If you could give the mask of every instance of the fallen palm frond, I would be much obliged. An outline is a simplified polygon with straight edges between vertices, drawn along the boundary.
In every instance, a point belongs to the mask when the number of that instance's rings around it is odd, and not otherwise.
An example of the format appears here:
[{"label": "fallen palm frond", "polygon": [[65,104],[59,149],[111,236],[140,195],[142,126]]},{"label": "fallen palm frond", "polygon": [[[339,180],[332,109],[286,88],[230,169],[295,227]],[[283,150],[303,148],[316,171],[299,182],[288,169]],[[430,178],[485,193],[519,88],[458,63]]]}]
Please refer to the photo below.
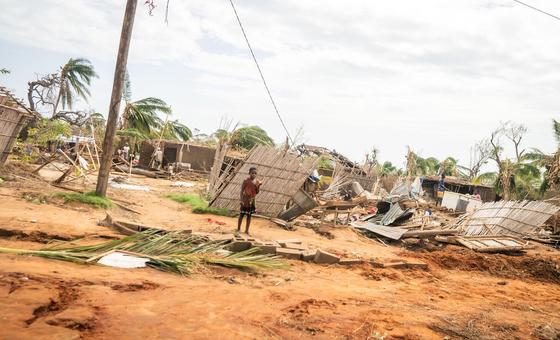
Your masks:
[{"label": "fallen palm frond", "polygon": [[67,261],[83,264],[89,263],[112,251],[122,251],[134,254],[140,257],[149,258],[147,265],[154,268],[183,275],[191,273],[199,267],[205,265],[218,265],[228,267],[247,269],[279,269],[289,266],[277,256],[256,254],[257,249],[251,249],[237,253],[230,252],[224,249],[223,241],[210,241],[199,236],[194,236],[181,231],[164,231],[151,229],[122,238],[94,245],[64,247],[70,243],[61,243],[38,250],[4,248],[0,247],[0,253],[5,253],[34,256]]}]

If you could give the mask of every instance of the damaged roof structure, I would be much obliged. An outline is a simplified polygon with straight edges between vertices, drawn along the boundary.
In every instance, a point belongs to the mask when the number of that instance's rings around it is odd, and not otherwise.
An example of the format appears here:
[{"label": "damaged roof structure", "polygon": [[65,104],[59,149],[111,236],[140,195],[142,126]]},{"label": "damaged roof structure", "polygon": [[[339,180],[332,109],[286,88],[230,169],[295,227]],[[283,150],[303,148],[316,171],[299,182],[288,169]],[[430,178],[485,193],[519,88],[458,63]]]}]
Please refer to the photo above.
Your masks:
[{"label": "damaged roof structure", "polygon": [[504,235],[522,237],[540,233],[544,224],[560,210],[560,207],[541,201],[499,201],[497,202],[485,203],[470,214],[463,215],[450,228],[461,230],[464,235],[473,236]]},{"label": "damaged roof structure", "polygon": [[301,144],[295,149],[300,153],[304,155],[327,156],[331,158],[334,164],[332,175],[332,184],[322,193],[321,198],[326,199],[332,199],[340,195],[341,191],[348,191],[353,182],[357,182],[363,190],[370,191],[374,190],[374,187],[377,182],[378,178],[374,172],[372,167],[367,168],[358,164],[341,154],[333,150],[323,147]]},{"label": "damaged roof structure", "polygon": [[222,186],[216,190],[217,194],[210,204],[213,207],[235,211],[239,209],[240,191],[242,183],[247,177],[251,167],[256,167],[260,178],[263,183],[259,194],[256,198],[256,204],[260,214],[270,217],[276,217],[285,210],[286,205],[299,191],[313,170],[318,160],[318,157],[299,157],[286,151],[266,146],[255,146],[239,166],[233,169],[230,179],[223,182]]}]

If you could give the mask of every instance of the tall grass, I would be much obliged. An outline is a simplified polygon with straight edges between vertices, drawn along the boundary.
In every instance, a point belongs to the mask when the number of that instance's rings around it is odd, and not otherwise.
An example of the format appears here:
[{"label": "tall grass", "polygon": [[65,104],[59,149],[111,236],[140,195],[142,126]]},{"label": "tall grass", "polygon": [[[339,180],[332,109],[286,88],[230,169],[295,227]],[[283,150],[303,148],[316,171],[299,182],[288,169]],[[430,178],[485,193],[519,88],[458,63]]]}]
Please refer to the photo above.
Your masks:
[{"label": "tall grass", "polygon": [[98,208],[111,208],[114,204],[107,198],[98,196],[93,192],[82,193],[70,192],[72,193],[63,192],[55,193],[54,197],[59,197],[63,199],[66,203],[71,202],[78,202],[86,204],[91,205]]},{"label": "tall grass", "polygon": [[198,195],[194,194],[169,193],[166,197],[177,202],[187,204],[192,207],[192,212],[199,214],[211,214],[225,216],[231,216],[231,214],[228,210],[221,208],[214,208],[208,206],[208,202]]}]

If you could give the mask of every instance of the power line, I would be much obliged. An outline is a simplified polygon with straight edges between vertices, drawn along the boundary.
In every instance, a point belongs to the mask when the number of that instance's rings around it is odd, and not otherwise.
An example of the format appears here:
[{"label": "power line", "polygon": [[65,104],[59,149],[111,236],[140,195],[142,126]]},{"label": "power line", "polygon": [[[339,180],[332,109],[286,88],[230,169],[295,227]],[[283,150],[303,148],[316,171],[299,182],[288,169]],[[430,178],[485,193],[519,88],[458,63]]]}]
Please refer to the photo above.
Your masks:
[{"label": "power line", "polygon": [[560,20],[560,17],[557,16],[547,12],[539,9],[523,2],[518,0],[511,0],[513,1],[520,4],[532,9],[539,12],[549,16],[555,19]]},{"label": "power line", "polygon": [[251,46],[245,31],[238,14],[234,5],[233,0],[229,0],[230,3],[237,19],[237,21],[240,27],[246,42],[251,54],[259,73],[272,104],[277,115],[290,141],[290,145],[294,143],[282,118],[270,91],[263,74]]}]

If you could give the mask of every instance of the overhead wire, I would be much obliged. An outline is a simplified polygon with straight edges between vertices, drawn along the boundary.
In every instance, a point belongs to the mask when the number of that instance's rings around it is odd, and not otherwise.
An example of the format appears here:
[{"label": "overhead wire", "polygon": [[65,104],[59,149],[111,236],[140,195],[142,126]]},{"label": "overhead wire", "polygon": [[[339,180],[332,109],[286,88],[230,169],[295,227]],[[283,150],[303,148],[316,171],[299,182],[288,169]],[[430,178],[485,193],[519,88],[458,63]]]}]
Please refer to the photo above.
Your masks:
[{"label": "overhead wire", "polygon": [[291,145],[294,143],[286,126],[282,118],[268,86],[262,71],[249,41],[246,33],[241,21],[234,4],[233,0],[229,0],[230,3],[239,25],[248,47],[256,66],[269,97],[275,111],[284,129],[289,140]]},{"label": "overhead wire", "polygon": [[511,0],[513,1],[520,4],[532,9],[539,12],[549,16],[555,19],[560,20],[560,17],[535,7],[518,0]]}]

